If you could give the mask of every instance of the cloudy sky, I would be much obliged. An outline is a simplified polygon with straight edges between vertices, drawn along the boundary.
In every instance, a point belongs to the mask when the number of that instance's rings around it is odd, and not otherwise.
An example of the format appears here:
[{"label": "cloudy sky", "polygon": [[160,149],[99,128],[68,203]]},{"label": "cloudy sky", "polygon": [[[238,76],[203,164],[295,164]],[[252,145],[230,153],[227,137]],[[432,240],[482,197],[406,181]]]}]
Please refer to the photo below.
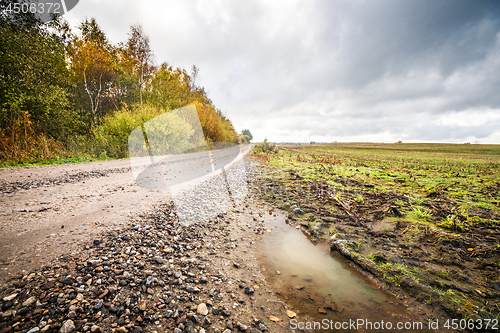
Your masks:
[{"label": "cloudy sky", "polygon": [[85,17],[95,17],[112,42],[126,41],[130,24],[140,24],[150,38],[157,65],[167,61],[171,65],[188,69],[194,64],[200,68],[199,84],[204,86],[217,107],[231,119],[238,131],[248,127],[258,142],[267,137],[270,141],[328,142],[332,141],[419,142],[463,142],[500,143],[500,1],[389,0],[369,1],[345,0],[217,1],[195,0],[182,1],[118,0],[80,0],[79,4],[64,17],[75,27]]}]

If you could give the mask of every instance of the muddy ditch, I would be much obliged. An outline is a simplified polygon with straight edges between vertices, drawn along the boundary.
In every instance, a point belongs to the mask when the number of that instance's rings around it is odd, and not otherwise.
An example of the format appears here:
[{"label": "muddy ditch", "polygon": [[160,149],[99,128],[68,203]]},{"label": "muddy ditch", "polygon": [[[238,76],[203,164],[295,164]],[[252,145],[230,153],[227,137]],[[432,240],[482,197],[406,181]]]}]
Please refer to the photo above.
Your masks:
[{"label": "muddy ditch", "polygon": [[[284,171],[279,168],[262,164],[261,177],[256,183],[254,190],[265,202],[286,212],[287,223],[307,233],[312,241],[321,244],[328,244],[332,252],[341,256],[366,275],[374,277],[382,289],[386,290],[401,300],[407,301],[413,312],[430,320],[440,318],[474,320],[498,320],[500,316],[500,279],[499,274],[500,252],[500,238],[496,226],[478,223],[462,231],[446,229],[437,226],[437,219],[455,213],[456,220],[449,223],[458,223],[466,217],[457,212],[459,204],[435,194],[415,204],[412,197],[395,193],[379,191],[372,186],[339,180],[345,187],[339,188],[315,180],[305,179],[296,171]],[[421,219],[412,214],[420,209],[425,213]],[[487,213],[468,211],[469,215],[479,215]],[[426,208],[431,214],[425,217]],[[489,214],[488,218],[499,219]]]}]

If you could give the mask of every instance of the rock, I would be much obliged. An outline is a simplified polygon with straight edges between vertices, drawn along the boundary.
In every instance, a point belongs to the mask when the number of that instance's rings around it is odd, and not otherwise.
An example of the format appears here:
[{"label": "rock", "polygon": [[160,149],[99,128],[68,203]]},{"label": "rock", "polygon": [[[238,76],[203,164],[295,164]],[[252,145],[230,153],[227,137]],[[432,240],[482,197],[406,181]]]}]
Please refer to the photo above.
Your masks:
[{"label": "rock", "polygon": [[74,330],[75,328],[74,322],[71,320],[66,320],[63,324],[59,331],[61,333],[68,333]]},{"label": "rock", "polygon": [[4,302],[11,301],[16,298],[18,294],[17,293],[13,293],[15,294],[12,294],[9,296],[4,297],[3,300]]},{"label": "rock", "polygon": [[229,317],[231,314],[232,313],[228,310],[223,310],[225,311],[222,311],[223,316]]},{"label": "rock", "polygon": [[103,303],[103,300],[102,299],[98,299],[100,300],[94,305],[94,309],[98,310],[102,307]]},{"label": "rock", "polygon": [[124,327],[120,327],[116,329],[115,332],[120,333],[128,333],[128,330]]},{"label": "rock", "polygon": [[73,285],[74,281],[73,280],[68,278],[69,279],[63,279],[59,281],[62,283],[68,285]]},{"label": "rock", "polygon": [[17,313],[17,315],[23,316],[27,314],[29,311],[29,309],[25,307],[23,308],[21,308]]},{"label": "rock", "polygon": [[267,330],[266,326],[262,323],[259,323],[259,330],[263,332]]},{"label": "rock", "polygon": [[251,287],[247,287],[246,289],[245,287],[245,294],[249,294],[249,295],[254,293],[255,291],[255,289]]},{"label": "rock", "polygon": [[208,313],[208,309],[205,303],[200,303],[197,308],[197,313],[203,316],[206,316]]},{"label": "rock", "polygon": [[239,330],[244,331],[245,331],[249,328],[247,326],[242,324],[238,322],[237,325]]},{"label": "rock", "polygon": [[26,332],[29,333],[33,333],[38,332],[40,331],[39,327],[35,327]]},{"label": "rock", "polygon": [[37,297],[33,296],[29,298],[24,301],[22,305],[25,307],[29,307],[30,306],[34,303],[36,302],[36,298]]},{"label": "rock", "polygon": [[93,333],[100,332],[101,330],[101,328],[99,326],[95,325],[94,324],[91,328],[91,332]]},{"label": "rock", "polygon": [[298,207],[296,207],[295,209],[294,207],[293,213],[296,215],[300,215],[304,214],[304,211]]},{"label": "rock", "polygon": [[231,330],[230,329],[226,329],[226,331],[225,329],[223,333],[231,333]]},{"label": "rock", "polygon": [[180,328],[175,328],[174,331],[174,333],[182,333],[182,330],[178,329]]}]

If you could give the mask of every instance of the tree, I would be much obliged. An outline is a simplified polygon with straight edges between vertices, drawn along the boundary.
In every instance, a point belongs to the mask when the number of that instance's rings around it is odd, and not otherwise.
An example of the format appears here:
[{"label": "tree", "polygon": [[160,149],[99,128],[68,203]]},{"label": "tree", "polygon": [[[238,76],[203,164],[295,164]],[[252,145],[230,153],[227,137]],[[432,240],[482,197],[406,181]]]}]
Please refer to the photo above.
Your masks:
[{"label": "tree", "polygon": [[241,132],[242,134],[245,138],[248,143],[253,139],[253,135],[251,133],[248,129],[245,129]]},{"label": "tree", "polygon": [[44,133],[54,138],[64,138],[74,128],[77,118],[71,107],[68,97],[68,91],[71,84],[65,60],[65,46],[59,34],[63,31],[64,22],[59,21],[45,24],[38,20],[30,12],[5,15],[3,10],[10,1],[0,1],[0,55],[0,128],[7,132],[11,130],[18,119],[29,119],[34,131],[34,135]]},{"label": "tree", "polygon": [[[77,89],[75,98],[83,109],[88,111],[89,128],[93,125],[97,124],[99,118],[106,114],[107,110],[102,107],[106,99],[110,100],[119,99],[120,95],[115,83],[118,77],[118,72],[116,66],[116,57],[114,49],[101,29],[94,18],[90,20],[84,20],[79,27],[81,33],[81,37],[75,37],[69,46],[68,51],[70,58],[71,68]],[[87,96],[84,100],[79,96]],[[118,108],[116,101],[114,106]]]},{"label": "tree", "polygon": [[128,94],[134,96],[136,91],[139,96],[139,103],[143,104],[143,92],[146,87],[146,82],[154,72],[155,68],[153,61],[154,56],[150,46],[150,42],[149,37],[144,34],[142,26],[138,25],[132,25],[130,28],[129,37],[126,44],[122,49],[121,55],[124,71],[130,76],[131,80],[136,82],[135,87],[134,86]]}]

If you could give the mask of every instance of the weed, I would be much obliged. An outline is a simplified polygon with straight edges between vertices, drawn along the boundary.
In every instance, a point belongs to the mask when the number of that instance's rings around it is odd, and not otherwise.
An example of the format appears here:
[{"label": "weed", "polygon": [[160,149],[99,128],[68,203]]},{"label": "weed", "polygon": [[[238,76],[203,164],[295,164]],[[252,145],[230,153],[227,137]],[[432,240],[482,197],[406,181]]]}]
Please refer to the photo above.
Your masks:
[{"label": "weed", "polygon": [[432,214],[431,214],[430,210],[425,207],[414,207],[410,213],[415,219],[428,221],[429,220],[432,218]]}]

